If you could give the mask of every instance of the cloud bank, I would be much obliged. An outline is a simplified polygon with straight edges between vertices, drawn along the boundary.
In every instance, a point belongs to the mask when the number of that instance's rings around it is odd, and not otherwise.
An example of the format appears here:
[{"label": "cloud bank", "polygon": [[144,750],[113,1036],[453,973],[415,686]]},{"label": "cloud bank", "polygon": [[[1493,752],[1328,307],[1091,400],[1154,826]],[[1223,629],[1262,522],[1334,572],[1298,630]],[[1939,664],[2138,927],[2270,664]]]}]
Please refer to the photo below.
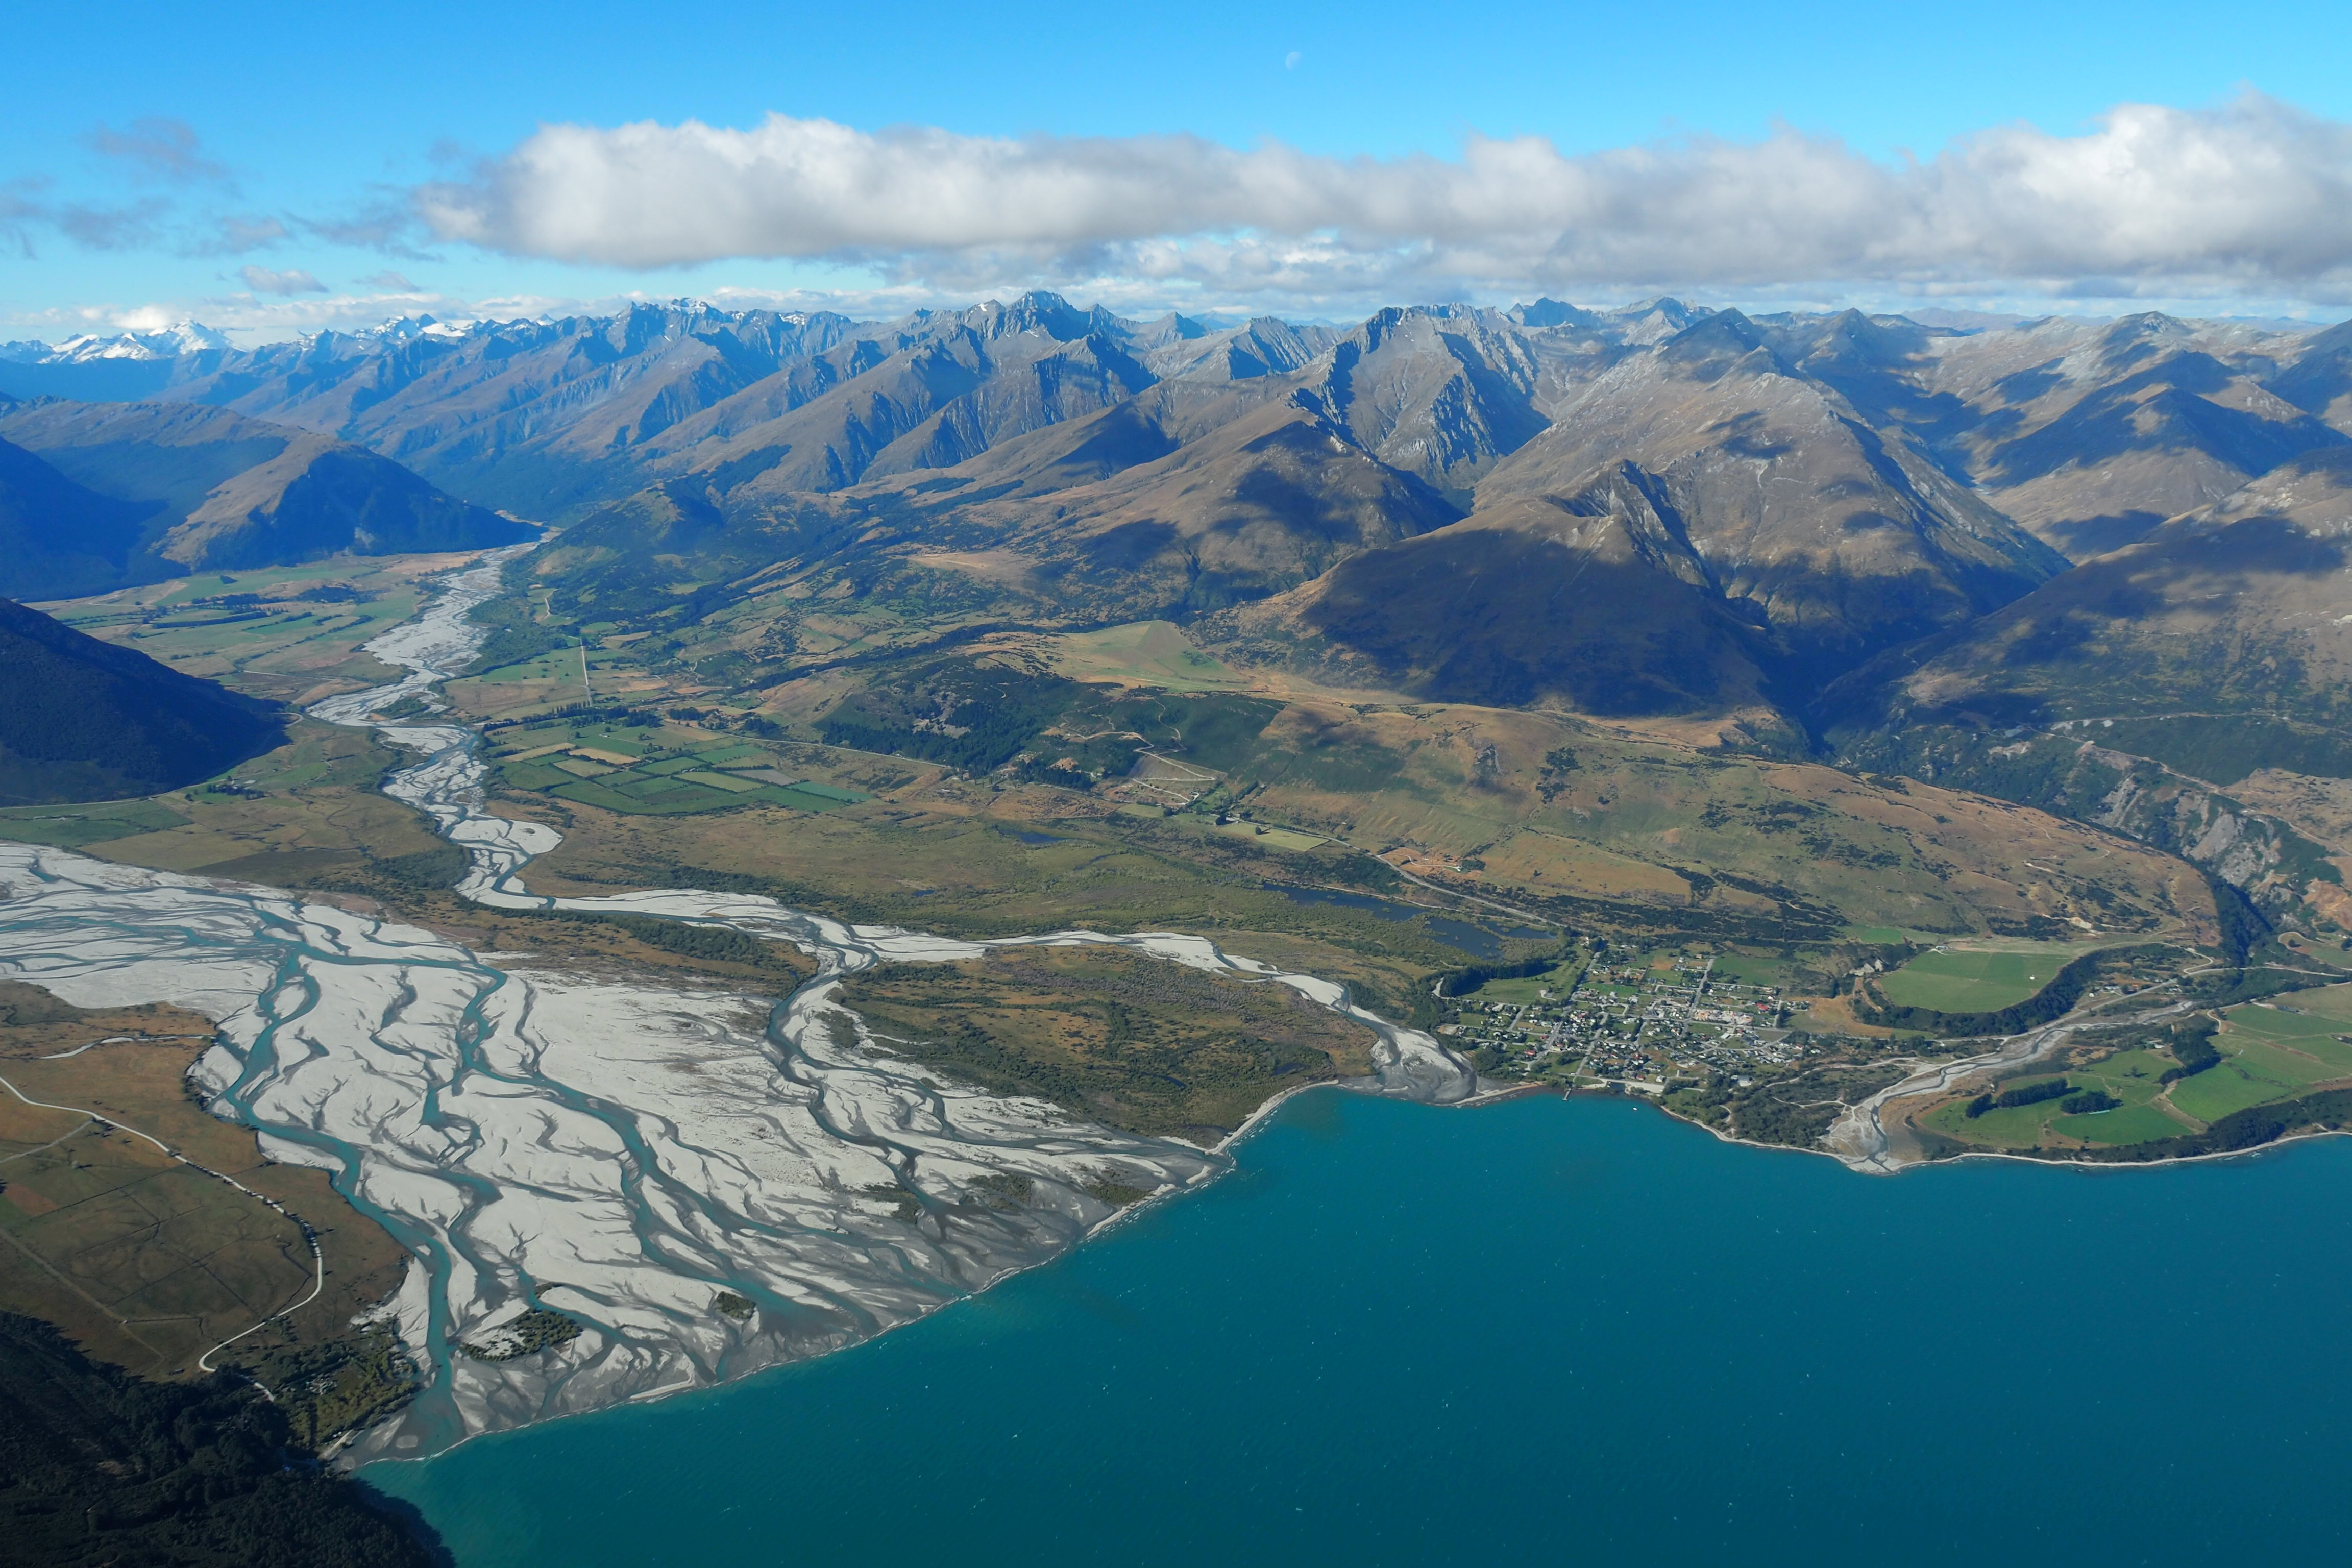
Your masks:
[{"label": "cloud bank", "polygon": [[703,124],[549,125],[464,180],[420,187],[415,212],[434,236],[513,256],[651,269],[742,258],[797,258],[869,265],[889,279],[952,287],[981,280],[1123,278],[1193,283],[1228,295],[1591,287],[1773,288],[1811,283],[1873,284],[1927,293],[2021,288],[2047,292],[2352,298],[2352,127],[2252,92],[2215,109],[2124,104],[2076,136],[2011,124],[1973,133],[1927,160],[1874,161],[1836,140],[1784,130],[1754,143],[1704,137],[1570,156],[1542,138],[1469,139],[1458,158],[1326,158],[1272,142],[1239,151],[1195,137],[988,139],[919,128],[877,132],[774,114],[750,131]]}]

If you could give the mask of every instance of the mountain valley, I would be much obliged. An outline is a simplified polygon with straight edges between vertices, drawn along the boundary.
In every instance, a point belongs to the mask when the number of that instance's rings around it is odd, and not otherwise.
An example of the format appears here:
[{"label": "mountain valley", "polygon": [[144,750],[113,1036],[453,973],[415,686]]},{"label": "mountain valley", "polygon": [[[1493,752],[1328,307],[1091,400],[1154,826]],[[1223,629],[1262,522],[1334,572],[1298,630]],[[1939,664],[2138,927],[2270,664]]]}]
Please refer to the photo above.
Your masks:
[{"label": "mountain valley", "polygon": [[[1067,1245],[1124,1207],[1211,1170],[1269,1099],[1331,1079],[1442,1101],[1536,1086],[1638,1093],[1730,1139],[1823,1151],[1867,1171],[1974,1152],[2101,1162],[2222,1152],[2345,1121],[2335,1037],[2245,1011],[2352,976],[2352,717],[2345,713],[2352,426],[2342,331],[2136,318],[1943,327],[1891,316],[1762,314],[1685,305],[1391,308],[1356,324],[1122,318],[1041,294],[890,321],[641,304],[610,319],[387,327],[242,352],[217,344],[0,358],[0,523],[14,554],[0,771],[0,842],[33,900],[194,909],[344,998],[344,1014],[518,994],[511,1052],[496,1093],[522,1116],[662,1116],[873,1097],[798,1126],[817,1163],[746,1133],[742,1202],[798,1204],[846,1284],[811,1310],[761,1220],[685,1272],[606,1204],[598,1152],[550,1185],[511,1128],[485,1156],[579,1234],[478,1214],[503,1274],[419,1266],[393,1328],[312,1349],[268,1340],[236,1364],[351,1383],[350,1453],[466,1436],[845,1344]],[[387,1223],[440,1226],[438,1132],[376,1130],[372,1094],[415,1095],[405,1021],[316,1046],[352,1078],[302,1099],[231,1017],[209,1068],[272,1127],[400,1168]],[[918,1161],[840,1132],[887,1105],[894,1137],[949,1107]],[[174,918],[142,937],[195,964]]]},{"label": "mountain valley", "polygon": [[[613,673],[580,697],[706,708],[812,742],[856,731],[882,747],[1095,784],[1172,740],[1146,725],[1107,752],[1032,688],[975,750],[949,694],[1023,668],[1021,642],[1172,620],[1185,647],[1263,700],[1523,711],[1794,763],[1821,759],[1979,789],[2185,852],[2282,920],[2340,899],[2342,840],[2306,811],[2300,829],[2198,774],[2153,784],[2166,760],[2022,765],[2073,744],[2051,724],[2241,713],[2315,739],[2294,753],[2313,768],[2339,723],[2329,649],[2349,351],[2343,332],[2138,317],[1952,328],[1864,314],[1752,315],[1662,300],[1607,311],[1560,305],[1387,309],[1355,327],[1166,318],[1139,322],[1036,295],[884,322],[681,304],[633,306],[616,318],[449,326],[421,321],[245,352],[209,346],[153,360],[143,403],[18,405],[0,431],[51,462],[100,552],[132,470],[180,516],[161,552],[184,563],[298,547],[300,526],[216,519],[321,438],[376,448],[478,505],[511,503],[562,530],[518,567],[486,676],[584,639]],[[2147,816],[2184,788],[2263,850],[2264,871]],[[310,431],[233,485],[214,474],[288,427]],[[437,546],[460,526],[414,502],[407,538]],[[35,366],[54,382],[97,360],[80,349]],[[2131,806],[2105,803],[2132,768],[2146,775]],[[2288,794],[2340,775],[2286,770]]]}]

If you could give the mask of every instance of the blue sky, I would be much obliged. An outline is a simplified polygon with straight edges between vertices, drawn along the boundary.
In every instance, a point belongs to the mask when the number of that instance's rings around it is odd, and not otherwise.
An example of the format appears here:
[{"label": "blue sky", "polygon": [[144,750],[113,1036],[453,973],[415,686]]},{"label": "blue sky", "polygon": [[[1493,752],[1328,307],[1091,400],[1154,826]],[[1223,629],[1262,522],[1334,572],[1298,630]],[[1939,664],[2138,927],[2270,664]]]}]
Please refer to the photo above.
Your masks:
[{"label": "blue sky", "polygon": [[[1408,216],[1337,259],[1285,239],[1283,267],[1187,235],[1261,236],[1267,207],[1198,193],[1159,240],[1149,216],[1104,219],[1087,197],[1050,236],[959,229],[934,243],[869,210],[827,219],[848,238],[785,257],[804,198],[742,231],[718,229],[649,266],[625,237],[639,209],[625,192],[592,218],[538,166],[502,165],[544,125],[705,124],[750,132],[772,114],[874,132],[916,125],[970,138],[1190,136],[1242,152],[1271,142],[1309,160],[1341,227],[1389,197],[1356,188],[1350,160],[1462,159],[1466,138],[1543,138],[1576,182],[1580,159],[1696,135],[1748,146],[1788,126],[1895,170],[1993,129],[2025,123],[2055,139],[2083,136],[2118,103],[2215,113],[2250,89],[2309,119],[2246,132],[2257,153],[2284,138],[2309,149],[2324,189],[2346,160],[2327,133],[2352,119],[2352,6],[1748,5],[460,5],[425,2],[395,7],[84,5],[19,8],[0,168],[16,242],[0,250],[0,335],[60,337],[83,326],[192,314],[266,336],[428,300],[447,310],[651,296],[838,293],[852,304],[950,298],[1035,280],[1110,294],[1121,306],[1268,304],[1298,315],[1339,311],[1383,292],[1563,293],[1600,299],[1657,283],[1719,298],[2014,304],[2116,291],[2214,310],[2346,314],[2330,236],[2289,237],[2326,253],[2278,272],[2276,225],[2181,256],[2102,252],[2012,235],[1947,269],[1915,252],[1835,276],[1857,246],[1742,269],[1682,232],[1560,261],[1559,247],[1474,224],[1424,246]],[[415,222],[418,186],[472,183],[438,230]],[[1615,210],[1577,195],[1560,212]],[[528,214],[568,202],[555,228]],[[1249,174],[1194,170],[1208,186]]]}]

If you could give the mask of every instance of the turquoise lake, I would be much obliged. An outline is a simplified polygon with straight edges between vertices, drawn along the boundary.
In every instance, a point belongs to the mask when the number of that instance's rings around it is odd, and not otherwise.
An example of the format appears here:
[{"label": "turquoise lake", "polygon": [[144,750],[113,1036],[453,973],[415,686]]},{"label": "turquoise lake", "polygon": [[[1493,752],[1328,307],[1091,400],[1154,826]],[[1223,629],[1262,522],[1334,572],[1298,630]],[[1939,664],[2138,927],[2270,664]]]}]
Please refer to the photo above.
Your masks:
[{"label": "turquoise lake", "polygon": [[1631,1101],[1538,1099],[1451,1111],[1328,1091],[1298,1097],[1242,1147],[1235,1173],[1044,1268],[861,1348],[710,1392],[481,1440],[425,1463],[373,1467],[367,1478],[420,1507],[466,1568],[538,1565],[1070,1564],[1813,1563],[1864,1556],[1908,1565],[2053,1560],[2103,1565],[2342,1561],[2352,1523],[2352,1139],[2321,1139],[2240,1162],[2097,1173],[1985,1161],[1867,1179],[1819,1157],[1731,1147]]}]

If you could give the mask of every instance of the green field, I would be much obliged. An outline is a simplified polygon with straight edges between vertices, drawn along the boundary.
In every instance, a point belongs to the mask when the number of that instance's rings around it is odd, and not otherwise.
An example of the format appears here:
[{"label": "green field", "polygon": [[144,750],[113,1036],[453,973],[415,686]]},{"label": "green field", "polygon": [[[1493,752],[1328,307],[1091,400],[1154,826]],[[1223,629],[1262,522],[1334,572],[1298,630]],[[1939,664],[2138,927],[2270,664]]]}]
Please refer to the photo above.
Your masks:
[{"label": "green field", "polygon": [[[2113,1146],[2157,1141],[2179,1136],[2189,1129],[2151,1105],[2127,1105],[2108,1111],[2080,1115],[2060,1115],[2049,1122],[2053,1129],[2064,1137]],[[2043,1108],[2023,1108],[2028,1110]]]},{"label": "green field", "polygon": [[[2154,1049],[2126,1050],[2090,1066],[2070,1068],[2063,1076],[2076,1089],[2099,1089],[2125,1103],[2103,1113],[2067,1114],[2057,1099],[2027,1105],[1990,1110],[1975,1119],[1968,1118],[1961,1102],[1948,1103],[1923,1120],[1922,1126],[1968,1143],[2007,1149],[2032,1148],[2042,1142],[2045,1127],[2068,1139],[2114,1146],[2179,1136],[2198,1130],[2151,1103],[2162,1089],[2161,1074],[2177,1064],[2169,1054]],[[2002,1082],[2001,1089],[2020,1088],[2063,1075],[2048,1072]],[[2225,1065],[2200,1076],[2207,1079],[2227,1069]]]},{"label": "green field", "polygon": [[1326,842],[1324,838],[1283,827],[1241,821],[1236,821],[1218,826],[1215,831],[1239,837],[1260,838],[1272,847],[1295,852],[1310,850]]},{"label": "green field", "polygon": [[1558,1002],[1567,995],[1575,976],[1576,969],[1571,965],[1542,976],[1490,980],[1467,996],[1476,1004],[1499,1003],[1515,1005],[1528,1005],[1542,1002]]},{"label": "green field", "polygon": [[[501,732],[493,757],[498,782],[509,789],[543,793],[563,800],[633,816],[693,815],[757,803],[807,812],[829,811],[867,801],[869,795],[779,771],[777,755],[765,748],[671,726],[573,725],[557,721]],[[558,746],[597,756],[561,753]]]},{"label": "green field", "polygon": [[[2066,1114],[2059,1100],[1989,1110],[1970,1119],[1958,1100],[1941,1106],[1920,1121],[1926,1129],[1969,1144],[2016,1150],[2073,1140],[2114,1146],[2152,1142],[2192,1132],[2234,1112],[2304,1095],[2316,1086],[2352,1079],[2352,985],[2294,994],[2292,1001],[2246,1004],[2229,1009],[2212,1043],[2222,1059],[2206,1069],[2165,1084],[2161,1075],[2178,1065],[2170,1052],[2149,1046],[2066,1068],[2063,1077],[2077,1089],[2100,1089],[2125,1103],[2103,1113]],[[2006,1080],[1999,1087],[2011,1089],[2059,1076],[2047,1070],[2037,1077]]]},{"label": "green field", "polygon": [[1713,973],[1717,979],[1751,984],[1784,986],[1790,984],[1789,966],[1784,960],[1734,952],[1717,955]]},{"label": "green field", "polygon": [[2296,994],[2293,1003],[2276,1006],[2251,1004],[2230,1009],[2224,1016],[2227,1026],[2214,1042],[2227,1058],[2217,1067],[2175,1085],[2171,1098],[2176,1107],[2207,1122],[2235,1110],[2296,1095],[2314,1084],[2352,1078],[2352,1048],[2336,1037],[2352,1027],[2340,1014],[2352,1009],[2352,987],[2331,987],[2324,991]]},{"label": "green field", "polygon": [[25,806],[0,810],[0,839],[71,848],[183,826],[189,819],[152,800],[139,799],[84,805]]},{"label": "green field", "polygon": [[2032,996],[2079,951],[2055,943],[2014,951],[1941,950],[1922,954],[1883,977],[1878,989],[1892,1004],[1951,1013],[1996,1011]]}]

